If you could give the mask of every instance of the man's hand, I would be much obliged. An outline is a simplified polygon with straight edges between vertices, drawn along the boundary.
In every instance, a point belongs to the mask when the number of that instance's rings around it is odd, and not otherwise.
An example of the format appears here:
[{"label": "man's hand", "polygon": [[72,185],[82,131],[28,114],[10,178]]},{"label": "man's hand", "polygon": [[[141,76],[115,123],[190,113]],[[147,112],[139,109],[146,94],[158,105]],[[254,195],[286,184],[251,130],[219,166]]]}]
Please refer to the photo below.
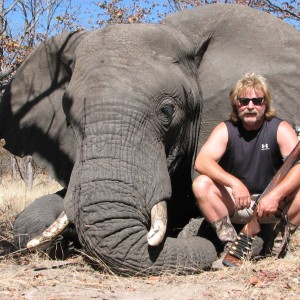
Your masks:
[{"label": "man's hand", "polygon": [[235,209],[237,210],[241,210],[245,208],[249,208],[251,203],[250,193],[249,192],[247,188],[242,182],[238,180],[232,187],[232,193],[235,203]]},{"label": "man's hand", "polygon": [[278,209],[280,201],[280,199],[273,194],[275,193],[268,193],[260,199],[260,200],[257,207],[257,212],[258,218],[262,218],[264,216],[272,215],[276,213]]}]

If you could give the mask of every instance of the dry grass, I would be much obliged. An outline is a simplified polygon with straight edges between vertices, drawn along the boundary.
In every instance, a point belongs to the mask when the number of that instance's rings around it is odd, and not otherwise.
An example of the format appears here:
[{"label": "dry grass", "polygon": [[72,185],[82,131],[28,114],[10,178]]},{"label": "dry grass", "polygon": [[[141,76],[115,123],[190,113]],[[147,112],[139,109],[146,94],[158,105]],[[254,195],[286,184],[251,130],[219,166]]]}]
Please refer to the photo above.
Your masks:
[{"label": "dry grass", "polygon": [[[96,270],[86,262],[84,255],[79,253],[66,261],[52,261],[39,253],[25,253],[18,255],[4,255],[0,253],[0,299],[38,299],[42,300],[67,299],[179,299],[187,300],[198,299],[207,299],[214,300],[219,299],[284,300],[293,300],[300,299],[300,230],[293,237],[291,245],[292,255],[284,259],[267,258],[257,262],[246,262],[238,269],[227,269],[215,272],[204,272],[197,275],[181,276],[166,274],[160,276],[136,277],[130,277],[126,278],[115,275],[102,268],[102,271]],[[10,222],[14,216],[34,199],[40,196],[61,189],[55,182],[48,182],[45,177],[36,181],[33,190],[29,192],[22,182],[4,182],[0,187],[0,205],[2,213],[0,240],[0,250],[5,244],[10,244],[12,239]]]},{"label": "dry grass", "polygon": [[49,180],[49,177],[45,175],[41,175],[34,180],[32,190],[29,190],[26,186],[25,182],[22,179],[14,181],[8,177],[3,178],[2,183],[0,186],[0,216],[2,212],[2,218],[8,219],[13,217],[18,214],[35,199],[41,196],[48,194],[53,193],[61,189],[61,186],[57,182],[53,180]]}]

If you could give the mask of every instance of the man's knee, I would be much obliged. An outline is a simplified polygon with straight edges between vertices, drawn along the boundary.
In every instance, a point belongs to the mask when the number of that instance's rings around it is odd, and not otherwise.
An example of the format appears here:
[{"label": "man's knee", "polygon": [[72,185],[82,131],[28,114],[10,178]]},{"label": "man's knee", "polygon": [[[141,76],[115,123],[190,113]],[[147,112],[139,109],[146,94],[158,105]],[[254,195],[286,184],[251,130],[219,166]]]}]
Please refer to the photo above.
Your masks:
[{"label": "man's knee", "polygon": [[204,175],[200,175],[194,179],[193,182],[192,186],[193,192],[196,198],[198,199],[202,197],[203,195],[207,195],[207,194],[211,188],[212,189],[214,185],[213,182],[208,176]]}]

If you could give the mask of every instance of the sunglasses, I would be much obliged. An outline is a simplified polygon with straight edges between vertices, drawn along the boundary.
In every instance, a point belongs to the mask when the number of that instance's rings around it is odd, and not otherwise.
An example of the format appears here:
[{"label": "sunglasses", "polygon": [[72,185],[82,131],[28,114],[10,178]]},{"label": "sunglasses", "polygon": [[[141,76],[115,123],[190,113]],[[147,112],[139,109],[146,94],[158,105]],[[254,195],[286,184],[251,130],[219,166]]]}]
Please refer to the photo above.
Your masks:
[{"label": "sunglasses", "polygon": [[264,98],[263,97],[251,98],[239,98],[238,96],[238,99],[239,103],[243,106],[247,106],[251,100],[252,102],[255,106],[261,106],[263,103]]}]

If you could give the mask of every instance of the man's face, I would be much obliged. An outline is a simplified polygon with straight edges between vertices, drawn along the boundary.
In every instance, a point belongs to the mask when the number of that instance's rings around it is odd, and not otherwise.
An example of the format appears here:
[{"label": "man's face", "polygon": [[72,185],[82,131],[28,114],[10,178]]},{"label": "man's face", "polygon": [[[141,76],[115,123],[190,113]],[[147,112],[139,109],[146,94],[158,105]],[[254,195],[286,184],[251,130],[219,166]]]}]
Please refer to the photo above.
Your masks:
[{"label": "man's face", "polygon": [[[264,121],[264,115],[266,107],[263,91],[259,90],[256,91],[252,88],[242,92],[238,95],[237,108],[239,118],[241,119],[244,125],[252,126],[259,125]],[[252,98],[253,100],[248,101]]]}]

